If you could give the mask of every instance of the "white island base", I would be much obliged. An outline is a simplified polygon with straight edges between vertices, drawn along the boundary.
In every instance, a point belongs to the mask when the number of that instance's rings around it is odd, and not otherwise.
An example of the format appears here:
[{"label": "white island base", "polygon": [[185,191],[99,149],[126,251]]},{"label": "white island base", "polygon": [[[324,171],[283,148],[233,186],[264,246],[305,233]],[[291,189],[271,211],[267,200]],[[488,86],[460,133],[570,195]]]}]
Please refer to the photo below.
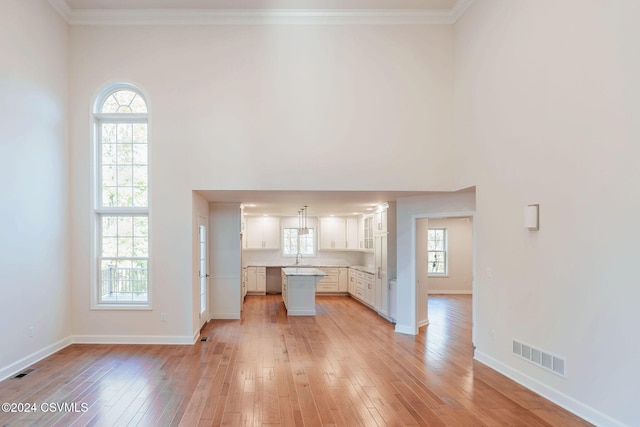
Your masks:
[{"label": "white island base", "polygon": [[318,281],[328,274],[316,268],[282,268],[282,295],[288,316],[316,316],[315,301],[316,286]]}]

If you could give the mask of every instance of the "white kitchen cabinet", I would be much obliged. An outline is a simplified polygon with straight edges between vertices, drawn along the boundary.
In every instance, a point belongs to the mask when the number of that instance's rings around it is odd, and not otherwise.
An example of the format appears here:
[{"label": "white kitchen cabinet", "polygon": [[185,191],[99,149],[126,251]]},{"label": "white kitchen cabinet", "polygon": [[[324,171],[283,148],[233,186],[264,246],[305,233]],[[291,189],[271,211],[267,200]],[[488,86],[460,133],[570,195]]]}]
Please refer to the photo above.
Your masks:
[{"label": "white kitchen cabinet", "polygon": [[345,217],[325,217],[320,219],[319,242],[319,250],[347,250],[346,225]]},{"label": "white kitchen cabinet", "polygon": [[348,291],[349,278],[348,275],[348,268],[339,268],[338,281],[338,291],[342,293],[347,293]]},{"label": "white kitchen cabinet", "polygon": [[387,225],[388,209],[384,208],[377,211],[374,216],[374,233],[387,233]]},{"label": "white kitchen cabinet", "polygon": [[374,240],[373,244],[375,269],[374,280],[374,290],[371,296],[374,309],[385,318],[390,319],[390,312],[391,308],[389,286],[390,279],[394,278],[396,274],[396,260],[394,255],[396,251],[396,208],[394,203],[390,203],[382,209],[379,209],[374,216]]},{"label": "white kitchen cabinet", "polygon": [[373,308],[375,300],[375,292],[374,288],[375,284],[374,275],[372,274],[360,271],[356,271],[355,276],[356,280],[354,297],[360,300],[360,301]]},{"label": "white kitchen cabinet", "polygon": [[322,278],[317,282],[316,293],[320,294],[325,293],[335,293],[339,292],[339,268],[335,268],[319,267],[319,269],[327,275]]},{"label": "white kitchen cabinet", "polygon": [[349,268],[348,271],[348,291],[351,296],[355,295],[356,293],[357,270],[353,269],[354,268]]},{"label": "white kitchen cabinet", "polygon": [[388,246],[388,237],[386,233],[376,235],[375,240],[374,257],[376,270],[375,279],[375,284],[374,307],[379,313],[385,316],[389,315],[388,279],[388,258],[387,254]]},{"label": "white kitchen cabinet", "polygon": [[346,217],[346,250],[359,250],[359,223],[357,217]]},{"label": "white kitchen cabinet", "polygon": [[246,217],[246,228],[245,249],[280,249],[280,222],[279,218],[271,217]]},{"label": "white kitchen cabinet", "polygon": [[256,292],[257,290],[257,268],[255,267],[247,267],[246,272],[246,287],[247,293],[252,292]]},{"label": "white kitchen cabinet", "polygon": [[242,269],[242,291],[241,293],[243,301],[247,293],[247,269],[248,268],[244,267]]},{"label": "white kitchen cabinet", "polygon": [[247,267],[247,275],[246,284],[247,293],[252,294],[266,294],[266,267],[253,267],[249,266],[251,267]]},{"label": "white kitchen cabinet", "polygon": [[363,228],[363,249],[366,251],[373,251],[374,241],[374,215],[368,215],[363,218],[364,225]]}]

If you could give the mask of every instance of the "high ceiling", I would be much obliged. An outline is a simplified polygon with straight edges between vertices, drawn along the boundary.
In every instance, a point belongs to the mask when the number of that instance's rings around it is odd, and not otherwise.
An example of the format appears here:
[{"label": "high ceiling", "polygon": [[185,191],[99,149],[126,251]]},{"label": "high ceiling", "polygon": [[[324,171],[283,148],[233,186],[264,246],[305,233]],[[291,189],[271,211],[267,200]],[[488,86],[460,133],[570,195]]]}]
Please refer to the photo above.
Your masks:
[{"label": "high ceiling", "polygon": [[446,10],[454,8],[458,0],[65,0],[70,10],[78,10],[101,9],[105,10],[122,9],[209,9],[213,10],[220,9],[312,9],[316,10],[331,9],[405,9],[428,10]]}]

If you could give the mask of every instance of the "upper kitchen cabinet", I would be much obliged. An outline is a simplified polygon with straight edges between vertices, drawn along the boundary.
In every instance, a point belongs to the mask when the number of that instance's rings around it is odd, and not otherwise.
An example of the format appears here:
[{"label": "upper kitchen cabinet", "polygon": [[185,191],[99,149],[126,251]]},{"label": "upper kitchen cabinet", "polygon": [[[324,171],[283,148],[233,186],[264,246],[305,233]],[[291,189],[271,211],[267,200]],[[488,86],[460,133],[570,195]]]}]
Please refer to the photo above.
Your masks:
[{"label": "upper kitchen cabinet", "polygon": [[319,219],[319,250],[347,250],[346,223],[345,218],[339,217],[324,217]]},{"label": "upper kitchen cabinet", "polygon": [[359,250],[359,222],[357,217],[346,217],[346,250]]},{"label": "upper kitchen cabinet", "polygon": [[245,245],[245,249],[267,249],[280,250],[280,222],[279,218],[273,217],[246,217]]},{"label": "upper kitchen cabinet", "polygon": [[362,218],[363,224],[362,231],[361,250],[368,251],[372,252],[374,247],[374,227],[375,229],[374,220],[374,215],[368,215]]},{"label": "upper kitchen cabinet", "polygon": [[388,207],[378,210],[374,216],[374,233],[387,233],[388,213]]}]

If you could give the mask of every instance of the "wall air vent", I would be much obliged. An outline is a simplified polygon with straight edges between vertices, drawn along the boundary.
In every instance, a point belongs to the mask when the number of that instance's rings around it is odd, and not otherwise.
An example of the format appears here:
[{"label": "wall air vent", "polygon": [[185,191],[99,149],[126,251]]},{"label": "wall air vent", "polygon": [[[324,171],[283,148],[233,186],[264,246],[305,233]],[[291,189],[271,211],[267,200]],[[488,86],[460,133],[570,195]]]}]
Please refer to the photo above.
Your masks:
[{"label": "wall air vent", "polygon": [[512,350],[513,354],[545,369],[556,374],[566,378],[566,361],[565,359],[523,343],[513,340]]}]

